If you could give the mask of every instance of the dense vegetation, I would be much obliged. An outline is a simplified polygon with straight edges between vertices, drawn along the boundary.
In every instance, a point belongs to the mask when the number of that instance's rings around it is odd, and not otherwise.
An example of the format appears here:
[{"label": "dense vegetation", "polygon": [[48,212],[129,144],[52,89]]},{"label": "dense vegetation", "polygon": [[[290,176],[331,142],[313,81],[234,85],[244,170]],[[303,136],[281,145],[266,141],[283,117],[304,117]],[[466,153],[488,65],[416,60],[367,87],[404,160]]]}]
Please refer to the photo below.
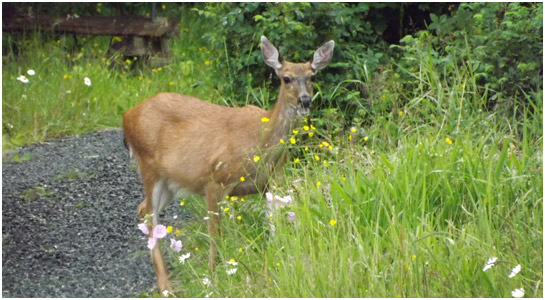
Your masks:
[{"label": "dense vegetation", "polygon": [[[264,215],[264,199],[257,195],[241,199],[227,199],[222,202],[223,233],[218,271],[211,275],[207,269],[207,236],[204,202],[198,198],[181,200],[183,210],[190,209],[195,217],[189,224],[169,224],[184,243],[182,253],[192,253],[183,264],[177,260],[180,253],[168,253],[178,284],[175,296],[266,297],[506,297],[516,288],[523,288],[527,297],[543,297],[543,175],[542,3],[403,4],[353,3],[218,3],[210,4],[165,4],[158,13],[180,18],[180,37],[171,41],[172,61],[166,66],[146,66],[137,59],[107,54],[108,37],[81,37],[77,47],[71,37],[35,33],[3,34],[2,109],[3,151],[56,136],[120,126],[120,114],[143,99],[163,90],[189,94],[226,106],[252,104],[267,108],[273,107],[279,81],[260,59],[259,36],[266,35],[289,61],[305,61],[320,44],[333,38],[337,44],[332,64],[317,76],[312,114],[294,136],[293,151],[282,178],[276,178],[272,192],[280,196],[291,195],[295,201],[286,211],[295,212],[295,222],[280,214],[274,219],[275,235],[271,236]],[[85,14],[145,13],[150,9],[145,4],[75,4],[71,6],[36,4],[35,10]],[[483,268],[490,257],[499,257],[495,266],[483,272]],[[236,274],[228,275],[230,258],[238,262]],[[509,279],[509,272],[520,263],[521,273]],[[23,74],[29,82],[19,80]]]}]

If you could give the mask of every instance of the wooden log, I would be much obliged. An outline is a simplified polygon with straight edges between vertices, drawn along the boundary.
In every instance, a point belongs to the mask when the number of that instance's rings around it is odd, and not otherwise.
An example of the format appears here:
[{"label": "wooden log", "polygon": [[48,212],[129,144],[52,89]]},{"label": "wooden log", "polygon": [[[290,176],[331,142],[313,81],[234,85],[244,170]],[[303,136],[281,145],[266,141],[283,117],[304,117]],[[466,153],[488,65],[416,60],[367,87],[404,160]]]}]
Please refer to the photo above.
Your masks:
[{"label": "wooden log", "polygon": [[112,17],[106,16],[88,16],[76,17],[68,15],[67,16],[27,15],[15,15],[11,16],[4,16],[2,20],[2,31],[37,30],[47,32],[82,34],[98,35],[125,36],[129,35],[151,37],[169,37],[178,34],[177,22],[173,19],[159,18],[153,20],[150,18],[135,16]]}]

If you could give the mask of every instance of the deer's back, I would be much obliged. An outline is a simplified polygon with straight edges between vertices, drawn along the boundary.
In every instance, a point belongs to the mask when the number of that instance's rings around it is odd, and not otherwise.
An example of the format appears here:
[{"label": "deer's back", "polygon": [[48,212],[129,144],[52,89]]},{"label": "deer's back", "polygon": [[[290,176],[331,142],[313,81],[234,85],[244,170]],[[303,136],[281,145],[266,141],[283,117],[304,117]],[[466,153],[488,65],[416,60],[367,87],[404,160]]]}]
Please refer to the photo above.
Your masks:
[{"label": "deer's back", "polygon": [[240,161],[240,157],[247,155],[254,150],[259,141],[259,121],[267,112],[254,106],[248,106],[241,108],[236,108],[221,106],[209,103],[193,97],[170,93],[160,93],[142,102],[129,110],[123,116],[123,125],[124,133],[128,143],[139,162],[140,167],[149,168],[158,176],[177,182],[183,187],[188,186],[192,187],[191,193],[202,194],[202,188],[211,175],[221,167],[226,168],[232,176],[243,171],[239,167],[228,164]]}]

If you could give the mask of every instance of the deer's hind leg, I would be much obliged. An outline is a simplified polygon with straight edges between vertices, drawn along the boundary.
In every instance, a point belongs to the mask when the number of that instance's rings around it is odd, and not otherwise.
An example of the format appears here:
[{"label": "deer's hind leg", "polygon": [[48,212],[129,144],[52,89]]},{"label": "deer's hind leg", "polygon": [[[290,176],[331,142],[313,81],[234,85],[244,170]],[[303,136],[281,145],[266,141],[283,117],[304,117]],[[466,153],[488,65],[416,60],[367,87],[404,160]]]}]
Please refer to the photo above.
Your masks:
[{"label": "deer's hind leg", "polygon": [[[149,238],[153,238],[153,229],[160,224],[159,217],[161,211],[174,199],[174,193],[170,190],[164,179],[158,178],[155,174],[150,171],[149,173],[141,173],[144,186],[145,198],[138,207],[138,214],[140,218],[144,218],[148,214],[153,214],[152,221],[149,227]],[[156,238],[156,242],[150,252],[156,276],[158,290],[161,292],[165,290],[171,290],[168,275],[167,267],[160,249],[160,242]]]}]

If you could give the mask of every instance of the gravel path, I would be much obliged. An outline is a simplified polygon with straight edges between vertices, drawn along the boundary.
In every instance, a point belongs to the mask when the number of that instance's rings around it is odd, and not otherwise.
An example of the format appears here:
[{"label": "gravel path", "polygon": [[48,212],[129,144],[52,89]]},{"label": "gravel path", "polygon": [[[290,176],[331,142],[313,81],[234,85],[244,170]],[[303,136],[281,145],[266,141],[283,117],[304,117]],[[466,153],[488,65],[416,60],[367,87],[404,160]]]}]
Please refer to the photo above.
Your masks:
[{"label": "gravel path", "polygon": [[[143,236],[137,228],[138,219],[136,215],[137,207],[143,196],[140,181],[134,168],[129,167],[128,152],[123,148],[121,130],[109,130],[60,139],[45,143],[23,147],[18,152],[20,157],[27,153],[32,155],[30,159],[22,162],[13,162],[9,157],[2,162],[2,297],[135,297],[155,287],[155,279],[148,251]],[[171,205],[165,215],[176,214],[176,205]]]}]

